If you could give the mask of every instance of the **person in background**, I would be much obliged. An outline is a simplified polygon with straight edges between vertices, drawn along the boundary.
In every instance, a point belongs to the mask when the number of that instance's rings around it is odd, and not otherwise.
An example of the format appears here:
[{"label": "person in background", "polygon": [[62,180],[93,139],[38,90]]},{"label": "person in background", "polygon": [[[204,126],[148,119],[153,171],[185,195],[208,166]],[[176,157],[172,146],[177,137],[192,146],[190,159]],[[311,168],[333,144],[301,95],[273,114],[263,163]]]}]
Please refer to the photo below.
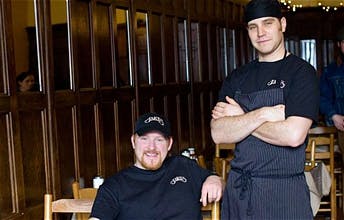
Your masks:
[{"label": "person in background", "polygon": [[338,130],[338,139],[341,152],[342,152],[343,160],[344,162],[344,26],[338,30],[336,35],[337,45],[339,49],[339,53],[336,61],[330,64],[326,67],[321,75],[320,80],[320,111],[325,117],[326,125],[331,126],[335,126]]},{"label": "person in background", "polygon": [[286,18],[282,16],[281,6],[278,0],[252,0],[246,6],[244,11],[248,34],[251,42],[258,54],[257,59],[233,71],[224,81],[219,93],[219,100],[212,111],[211,130],[212,137],[215,143],[236,143],[234,158],[231,162],[231,168],[222,200],[221,219],[294,219],[313,219],[309,192],[304,173],[305,151],[306,146],[305,142],[310,126],[318,121],[319,101],[319,87],[315,69],[310,64],[285,50],[284,35],[287,24]]},{"label": "person in background", "polygon": [[198,166],[197,162],[183,156],[167,156],[173,144],[173,140],[171,136],[170,125],[166,118],[156,113],[148,113],[141,116],[136,123],[134,134],[130,137],[135,156],[135,164],[106,179],[99,189],[92,210],[91,219],[100,219],[104,220],[115,219],[131,220],[176,219],[184,220],[189,219],[201,219],[201,204],[205,205],[211,202],[218,201],[221,199],[224,186],[222,179],[218,176],[213,174],[209,171]]},{"label": "person in background", "polygon": [[20,92],[35,91],[35,77],[34,73],[30,72],[21,72],[16,78],[17,86],[17,90]]}]

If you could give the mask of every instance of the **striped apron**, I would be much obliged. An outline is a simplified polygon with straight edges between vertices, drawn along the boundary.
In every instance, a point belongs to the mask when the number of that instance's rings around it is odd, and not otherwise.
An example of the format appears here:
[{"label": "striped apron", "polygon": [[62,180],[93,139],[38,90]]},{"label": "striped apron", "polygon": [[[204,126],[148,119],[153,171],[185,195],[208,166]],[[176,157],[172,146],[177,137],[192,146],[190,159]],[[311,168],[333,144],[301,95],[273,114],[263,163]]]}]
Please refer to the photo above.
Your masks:
[{"label": "striped apron", "polygon": [[[284,146],[276,146],[262,141],[254,136],[250,135],[240,142],[236,144],[235,155],[231,163],[231,168],[222,202],[221,215],[221,219],[225,220],[230,219],[238,220],[241,219],[264,220],[278,220],[313,219],[308,188],[303,171],[305,158],[305,144],[295,148]],[[246,112],[265,106],[273,106],[279,104],[284,104],[283,90],[279,88],[264,90],[247,94],[242,94],[238,90],[234,98]]]}]

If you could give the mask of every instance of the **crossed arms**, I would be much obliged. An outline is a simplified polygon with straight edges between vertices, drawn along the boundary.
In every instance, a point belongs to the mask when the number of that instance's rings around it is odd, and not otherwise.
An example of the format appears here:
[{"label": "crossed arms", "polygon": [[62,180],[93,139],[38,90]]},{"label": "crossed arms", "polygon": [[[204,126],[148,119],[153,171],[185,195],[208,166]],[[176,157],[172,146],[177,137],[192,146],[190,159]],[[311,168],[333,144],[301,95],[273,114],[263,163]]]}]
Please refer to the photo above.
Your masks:
[{"label": "crossed arms", "polygon": [[227,96],[226,97],[226,102],[218,102],[212,111],[211,132],[212,137],[215,143],[236,143],[251,135],[255,136],[261,140],[274,145],[296,147],[300,146],[304,141],[307,135],[309,129],[312,123],[312,120],[307,118],[296,116],[292,116],[285,118],[285,105],[279,105],[259,108],[250,112],[245,113],[239,104],[233,99]]}]

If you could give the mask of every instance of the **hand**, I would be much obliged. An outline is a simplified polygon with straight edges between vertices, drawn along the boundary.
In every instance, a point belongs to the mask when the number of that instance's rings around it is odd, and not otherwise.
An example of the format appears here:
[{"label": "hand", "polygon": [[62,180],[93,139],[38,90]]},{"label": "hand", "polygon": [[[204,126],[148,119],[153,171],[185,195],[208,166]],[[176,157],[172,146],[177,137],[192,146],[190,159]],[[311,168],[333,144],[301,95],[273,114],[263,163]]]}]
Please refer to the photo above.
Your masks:
[{"label": "hand", "polygon": [[224,181],[221,177],[214,175],[212,175],[207,177],[202,186],[200,202],[202,202],[202,206],[206,206],[208,202],[210,203],[215,201],[219,201],[222,197],[223,192],[225,185]]},{"label": "hand", "polygon": [[212,111],[212,118],[215,119],[221,118],[227,116],[232,116],[241,115],[245,113],[238,103],[233,99],[227,96],[226,97],[227,104],[226,102],[218,102]]},{"label": "hand", "polygon": [[263,107],[264,112],[266,119],[266,121],[272,122],[281,121],[285,120],[285,105],[279,104],[279,105],[267,107]]},{"label": "hand", "polygon": [[332,119],[336,128],[341,131],[344,131],[344,116],[342,115],[336,114],[332,116]]}]

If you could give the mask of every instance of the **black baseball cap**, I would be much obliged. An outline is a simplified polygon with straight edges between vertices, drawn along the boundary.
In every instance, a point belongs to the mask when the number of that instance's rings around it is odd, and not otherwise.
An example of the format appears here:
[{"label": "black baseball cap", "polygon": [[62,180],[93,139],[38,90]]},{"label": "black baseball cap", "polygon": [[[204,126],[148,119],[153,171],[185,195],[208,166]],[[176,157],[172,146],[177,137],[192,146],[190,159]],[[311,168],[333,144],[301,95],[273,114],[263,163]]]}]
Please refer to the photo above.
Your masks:
[{"label": "black baseball cap", "polygon": [[169,137],[171,136],[171,132],[170,125],[166,117],[163,116],[156,113],[147,113],[141,116],[140,116],[136,123],[134,133],[136,133],[140,136],[148,132],[153,131],[157,131],[163,134],[164,136]]},{"label": "black baseball cap", "polygon": [[279,1],[275,0],[251,0],[246,6],[245,8],[244,17],[246,23],[247,23],[252,20],[259,18],[266,17],[271,17],[282,18],[281,6]]}]

